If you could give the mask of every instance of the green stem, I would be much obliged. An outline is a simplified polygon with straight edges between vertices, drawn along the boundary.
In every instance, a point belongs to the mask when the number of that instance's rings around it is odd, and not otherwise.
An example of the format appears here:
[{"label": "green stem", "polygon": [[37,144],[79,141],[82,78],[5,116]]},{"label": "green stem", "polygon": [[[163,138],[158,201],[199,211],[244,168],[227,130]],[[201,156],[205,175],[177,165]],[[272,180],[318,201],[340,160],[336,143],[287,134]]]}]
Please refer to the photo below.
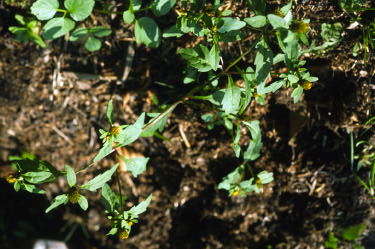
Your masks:
[{"label": "green stem", "polygon": [[121,190],[121,184],[118,172],[116,169],[116,179],[118,184],[120,199],[120,207],[121,209],[120,214],[124,212],[123,202],[123,198]]},{"label": "green stem", "polygon": [[99,13],[106,14],[119,14],[119,15],[123,14],[123,12],[115,11],[104,10],[94,9],[94,11]]},{"label": "green stem", "polygon": [[240,56],[225,69],[224,72],[227,73],[231,67],[232,67],[237,64],[240,60],[250,52],[253,50],[253,49],[258,43],[260,39],[259,37],[257,40],[257,41],[252,44],[250,48],[249,48]]}]

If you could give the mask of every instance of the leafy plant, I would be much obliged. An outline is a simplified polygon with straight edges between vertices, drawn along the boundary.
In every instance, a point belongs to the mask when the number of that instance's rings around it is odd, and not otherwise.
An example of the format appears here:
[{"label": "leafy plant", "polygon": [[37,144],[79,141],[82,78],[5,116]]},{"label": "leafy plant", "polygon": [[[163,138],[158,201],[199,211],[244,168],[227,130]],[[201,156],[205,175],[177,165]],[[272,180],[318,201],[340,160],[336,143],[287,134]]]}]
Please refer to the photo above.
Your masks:
[{"label": "leafy plant", "polygon": [[20,15],[16,14],[15,19],[23,26],[21,27],[15,26],[11,26],[9,27],[9,31],[16,35],[16,40],[21,42],[30,41],[38,45],[43,48],[46,46],[46,45],[40,36],[39,37],[40,22],[37,21],[31,18],[26,18]]},{"label": "leafy plant", "polygon": [[362,249],[366,248],[364,247],[354,241],[361,237],[362,233],[365,228],[364,224],[361,223],[344,229],[338,229],[339,237],[338,235],[339,238],[336,237],[332,231],[330,231],[328,235],[328,239],[325,242],[325,248],[328,248],[337,249],[339,245],[346,245],[348,244],[357,249]]},{"label": "leafy plant", "polygon": [[[269,12],[266,1],[251,0],[247,2],[250,16],[239,18],[239,14],[231,10],[232,3],[216,0],[212,2],[198,1],[182,1],[178,4],[173,0],[157,0],[147,3],[137,0],[130,0],[128,10],[114,13],[121,15],[125,23],[134,25],[134,35],[137,43],[142,43],[151,48],[157,48],[164,38],[178,38],[188,33],[202,38],[203,42],[191,47],[182,48],[177,52],[186,60],[185,79],[180,79],[192,89],[159,113],[142,113],[134,124],[115,125],[113,114],[112,99],[108,104],[107,114],[109,130],[99,129],[102,146],[90,165],[77,170],[65,164],[65,171],[59,171],[49,163],[36,159],[25,159],[15,160],[18,173],[9,176],[7,180],[15,185],[16,192],[21,188],[34,193],[45,193],[35,185],[52,181],[57,177],[66,177],[69,188],[68,192],[55,197],[53,203],[46,209],[46,213],[61,205],[76,203],[85,211],[88,207],[88,201],[84,195],[86,191],[96,192],[101,189],[102,200],[106,208],[112,227],[108,235],[118,234],[123,240],[129,236],[133,224],[138,222],[139,215],[144,212],[151,201],[151,194],[142,202],[128,211],[124,210],[123,197],[119,191],[120,200],[107,184],[117,171],[118,164],[81,185],[77,185],[77,176],[97,162],[142,137],[159,136],[166,124],[168,117],[179,104],[200,104],[211,111],[202,115],[203,121],[207,123],[209,129],[222,125],[233,138],[233,148],[235,155],[243,161],[236,169],[224,177],[218,188],[228,191],[229,195],[238,195],[245,196],[253,192],[257,193],[261,192],[262,186],[273,181],[273,174],[262,170],[256,173],[251,164],[261,156],[262,140],[260,125],[258,120],[252,120],[244,114],[253,100],[264,106],[266,95],[277,91],[281,88],[290,88],[293,102],[299,101],[304,91],[310,89],[317,78],[310,75],[301,56],[305,53],[318,52],[336,44],[338,37],[338,26],[321,28],[334,31],[330,33],[324,31],[325,41],[322,45],[316,46],[308,41],[309,19],[299,20],[292,15],[292,1],[275,11]],[[42,30],[42,37],[47,40],[57,39],[70,33],[69,41],[85,40],[84,46],[90,51],[97,51],[101,46],[100,38],[110,35],[112,29],[101,26],[91,26],[88,17],[97,13],[104,14],[113,14],[103,4],[103,9],[94,10],[95,0],[64,0],[62,10],[58,0],[36,0],[31,7],[31,13],[41,21],[46,21]],[[250,34],[254,37],[249,47],[239,56],[232,61],[224,61],[221,51],[223,44],[242,40]],[[129,159],[119,156],[127,165],[127,169],[136,177],[146,170],[148,158]],[[173,25],[162,34],[155,19],[169,13],[172,7],[178,16]],[[255,60],[242,68],[238,67],[239,61],[251,52],[255,54]],[[245,137],[248,145],[240,143],[243,127],[249,130],[251,138]],[[271,71],[275,66],[280,64],[284,65],[288,71],[281,73]],[[278,47],[270,46],[272,40]],[[116,176],[120,190],[121,182]],[[76,28],[78,22],[80,27]]]}]

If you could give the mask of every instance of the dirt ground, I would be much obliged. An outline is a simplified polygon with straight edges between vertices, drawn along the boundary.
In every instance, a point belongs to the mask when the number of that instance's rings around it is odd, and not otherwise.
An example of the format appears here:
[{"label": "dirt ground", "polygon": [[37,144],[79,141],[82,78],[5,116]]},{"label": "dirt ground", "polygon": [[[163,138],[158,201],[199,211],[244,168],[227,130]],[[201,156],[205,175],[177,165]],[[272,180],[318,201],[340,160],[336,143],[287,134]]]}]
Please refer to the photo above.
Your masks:
[{"label": "dirt ground", "polygon": [[[371,49],[365,66],[361,51],[358,57],[352,57],[352,50],[360,29],[349,29],[350,17],[341,11],[333,1],[308,0],[293,6],[293,11],[300,18],[311,18],[310,38],[318,39],[322,22],[343,24],[345,37],[334,49],[320,55],[307,57],[309,71],[320,79],[297,105],[292,103],[289,90],[282,90],[267,97],[265,106],[252,103],[247,113],[250,117],[260,120],[264,145],[261,158],[254,163],[254,171],[266,170],[274,173],[275,181],[264,187],[263,192],[245,197],[228,197],[226,192],[216,189],[222,178],[241,163],[234,155],[230,136],[222,126],[209,131],[200,117],[206,110],[193,105],[185,104],[178,106],[169,119],[163,134],[170,142],[155,138],[143,138],[132,144],[128,153],[141,154],[150,158],[147,171],[138,178],[130,180],[126,172],[121,172],[120,178],[126,183],[123,189],[130,207],[152,193],[153,197],[148,210],[133,229],[130,237],[126,240],[105,236],[110,227],[99,194],[89,194],[89,210],[85,212],[72,205],[61,207],[45,216],[44,211],[56,195],[68,190],[68,186],[63,178],[42,187],[47,190],[47,197],[29,194],[22,191],[16,193],[4,178],[13,170],[7,157],[29,152],[63,170],[65,163],[77,169],[90,163],[100,148],[98,132],[100,128],[107,129],[106,108],[109,100],[114,99],[115,119],[120,123],[133,123],[141,112],[158,111],[151,98],[156,95],[161,103],[170,103],[189,89],[180,82],[183,62],[176,52],[179,47],[187,46],[195,41],[191,36],[163,41],[160,48],[151,50],[130,41],[132,27],[124,26],[117,18],[105,20],[117,30],[107,40],[99,52],[89,53],[80,45],[69,43],[61,39],[49,43],[44,50],[30,43],[17,43],[7,27],[15,25],[14,14],[25,11],[20,7],[0,6],[0,175],[0,248],[29,248],[34,239],[43,238],[62,240],[74,229],[73,235],[68,243],[69,248],[245,248],[301,248],[312,249],[323,248],[329,232],[361,223],[367,226],[359,241],[366,248],[375,248],[375,201],[350,170],[350,131],[354,131],[354,141],[375,139],[373,128],[362,135],[364,123],[375,115],[374,57]],[[103,168],[107,168],[115,163],[116,158],[107,158],[80,177],[79,182],[86,181]],[[133,62],[127,80],[122,82],[126,58],[131,57],[134,49]],[[224,50],[226,59],[239,54],[238,46]],[[357,175],[368,182],[370,169],[363,168]],[[160,25],[170,26],[169,19],[161,19]],[[191,147],[187,147],[182,138],[184,132]],[[168,88],[154,82],[168,82]],[[348,244],[341,244],[340,248],[353,248]],[[243,48],[250,43],[242,42]]]}]

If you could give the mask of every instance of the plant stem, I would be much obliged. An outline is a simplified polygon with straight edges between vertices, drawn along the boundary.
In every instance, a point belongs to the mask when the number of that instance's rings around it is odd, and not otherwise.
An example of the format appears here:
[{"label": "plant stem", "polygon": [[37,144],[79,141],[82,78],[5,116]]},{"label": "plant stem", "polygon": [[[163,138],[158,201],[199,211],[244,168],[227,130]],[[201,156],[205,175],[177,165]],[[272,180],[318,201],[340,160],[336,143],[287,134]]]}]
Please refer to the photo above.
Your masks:
[{"label": "plant stem", "polygon": [[115,11],[104,10],[94,9],[94,11],[99,13],[106,14],[119,14],[119,15],[123,14],[123,12]]},{"label": "plant stem", "polygon": [[121,190],[121,184],[119,176],[117,169],[115,173],[116,175],[116,179],[118,184],[120,199],[120,210],[121,208],[120,214],[124,212],[123,202],[123,198]]}]

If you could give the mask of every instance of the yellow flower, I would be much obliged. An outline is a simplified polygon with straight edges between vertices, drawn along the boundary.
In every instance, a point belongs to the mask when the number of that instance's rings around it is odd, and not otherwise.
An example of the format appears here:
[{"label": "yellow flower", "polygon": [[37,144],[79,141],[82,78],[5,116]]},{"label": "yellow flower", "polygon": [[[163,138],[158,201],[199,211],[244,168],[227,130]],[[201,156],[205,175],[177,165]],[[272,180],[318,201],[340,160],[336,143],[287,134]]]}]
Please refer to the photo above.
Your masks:
[{"label": "yellow flower", "polygon": [[216,32],[217,30],[217,26],[213,26],[212,29],[213,32]]},{"label": "yellow flower", "polygon": [[18,181],[19,176],[15,174],[9,174],[6,179],[7,182],[10,183],[16,183],[14,182]]},{"label": "yellow flower", "polygon": [[310,90],[312,86],[312,83],[306,80],[303,80],[300,84],[304,90]]},{"label": "yellow flower", "polygon": [[69,191],[68,196],[69,201],[72,203],[77,203],[80,197],[80,195],[77,188],[76,187],[72,187]]},{"label": "yellow flower", "polygon": [[257,187],[260,188],[263,186],[261,179],[257,179],[256,182]]},{"label": "yellow flower", "polygon": [[291,29],[293,32],[300,33],[306,33],[309,29],[309,25],[308,23],[300,22],[296,21],[298,22],[296,22],[291,25]]},{"label": "yellow flower", "polygon": [[261,96],[256,92],[253,93],[253,94],[255,98],[257,98]]},{"label": "yellow flower", "polygon": [[239,193],[239,191],[237,190],[232,193],[233,196],[237,196]]},{"label": "yellow flower", "polygon": [[127,229],[121,229],[119,235],[120,239],[123,239],[124,240],[128,238],[129,234],[126,230]]},{"label": "yellow flower", "polygon": [[130,220],[128,223],[129,226],[132,226],[133,224],[132,220],[131,222]]},{"label": "yellow flower", "polygon": [[112,126],[110,130],[110,134],[114,135],[118,133],[119,133],[120,129],[118,126]]}]

